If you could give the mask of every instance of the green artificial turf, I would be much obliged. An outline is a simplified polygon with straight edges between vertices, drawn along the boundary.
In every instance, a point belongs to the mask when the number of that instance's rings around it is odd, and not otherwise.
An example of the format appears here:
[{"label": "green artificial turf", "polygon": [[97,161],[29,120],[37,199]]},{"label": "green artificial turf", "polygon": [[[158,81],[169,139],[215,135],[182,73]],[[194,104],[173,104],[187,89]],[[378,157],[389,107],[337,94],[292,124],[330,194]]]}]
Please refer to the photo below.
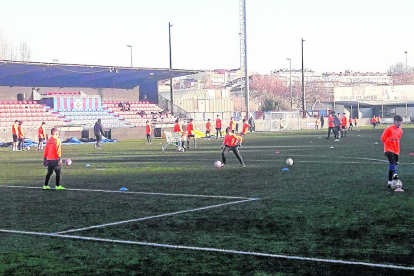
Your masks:
[{"label": "green artificial turf", "polygon": [[[46,172],[42,164],[42,153],[36,151],[12,152],[10,148],[0,148],[0,229],[46,233],[55,233],[67,230],[143,218],[147,219],[70,233],[65,235],[188,247],[209,248],[238,251],[414,267],[414,202],[413,195],[414,157],[408,154],[414,150],[412,145],[414,129],[405,127],[401,143],[402,149],[398,171],[403,184],[404,193],[393,192],[386,187],[388,165],[382,151],[381,129],[364,128],[350,132],[339,142],[325,140],[327,130],[274,133],[248,133],[240,150],[247,168],[242,168],[232,153],[228,154],[228,164],[223,168],[214,168],[213,162],[221,159],[220,140],[199,140],[197,149],[191,149],[183,153],[174,151],[172,145],[162,154],[160,144],[166,141],[154,139],[152,145],[148,145],[142,140],[104,144],[103,150],[95,150],[92,145],[63,146],[63,157],[72,159],[73,165],[63,167],[62,184],[67,191],[41,190]],[[413,275],[414,271],[239,254],[108,242],[22,234],[0,233],[0,275],[261,275]],[[285,165],[286,158],[294,159],[294,166]],[[120,187],[127,187],[129,192],[119,193]],[[219,206],[201,210],[197,209],[215,205]],[[55,180],[53,176],[50,183],[53,189]],[[289,171],[283,172],[285,166]]]}]

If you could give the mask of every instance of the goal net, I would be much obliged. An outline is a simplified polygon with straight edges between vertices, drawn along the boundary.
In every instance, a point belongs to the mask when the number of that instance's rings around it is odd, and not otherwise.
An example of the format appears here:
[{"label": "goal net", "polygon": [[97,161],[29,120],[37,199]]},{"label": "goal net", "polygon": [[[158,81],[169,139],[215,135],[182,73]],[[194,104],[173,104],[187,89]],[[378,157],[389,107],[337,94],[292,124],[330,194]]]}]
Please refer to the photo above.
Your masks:
[{"label": "goal net", "polygon": [[258,121],[255,125],[257,131],[272,131],[293,130],[300,130],[300,122],[301,116],[300,111],[283,111],[275,112],[264,112],[264,120]]}]

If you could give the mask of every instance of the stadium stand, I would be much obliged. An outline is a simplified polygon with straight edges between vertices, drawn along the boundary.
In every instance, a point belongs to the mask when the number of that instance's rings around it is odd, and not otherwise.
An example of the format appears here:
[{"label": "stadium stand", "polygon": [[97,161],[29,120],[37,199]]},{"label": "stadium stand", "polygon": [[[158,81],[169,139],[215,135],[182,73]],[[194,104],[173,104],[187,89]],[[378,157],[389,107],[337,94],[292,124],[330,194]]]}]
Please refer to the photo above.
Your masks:
[{"label": "stadium stand", "polygon": [[42,121],[48,122],[53,125],[58,126],[63,125],[63,120],[52,113],[50,107],[36,102],[30,101],[0,101],[0,128],[5,128],[9,129],[13,124],[15,120],[19,120],[23,121],[26,129],[37,129]]},{"label": "stadium stand", "polygon": [[165,113],[161,107],[155,104],[150,103],[146,101],[144,102],[115,102],[107,101],[103,103],[103,109],[107,108],[109,111],[135,126],[145,126],[146,120],[150,120],[154,122],[172,122],[176,120],[167,113]]},{"label": "stadium stand", "polygon": [[141,127],[145,126],[145,121],[150,120],[153,122],[173,122],[175,118],[164,112],[160,106],[147,102],[132,102],[124,103],[107,101],[92,106],[96,109],[90,109],[78,110],[71,108],[69,104],[64,107],[60,105],[56,105],[56,101],[61,101],[62,96],[65,103],[68,96],[78,96],[78,93],[48,93],[48,96],[55,98],[55,104],[53,108],[44,103],[39,103],[35,101],[0,101],[0,128],[8,130],[13,124],[15,120],[19,120],[23,121],[26,129],[37,129],[42,122],[47,122],[48,125],[59,126],[77,126],[82,125],[84,129],[92,129],[96,121],[100,118],[105,128],[120,128]]}]

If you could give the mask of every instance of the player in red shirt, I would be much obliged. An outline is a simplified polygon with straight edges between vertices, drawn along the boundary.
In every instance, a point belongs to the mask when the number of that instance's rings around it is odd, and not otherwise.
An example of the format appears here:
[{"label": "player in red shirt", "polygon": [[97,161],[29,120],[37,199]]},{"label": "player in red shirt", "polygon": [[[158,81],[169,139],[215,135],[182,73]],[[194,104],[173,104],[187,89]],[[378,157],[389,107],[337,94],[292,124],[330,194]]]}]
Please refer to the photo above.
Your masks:
[{"label": "player in red shirt", "polygon": [[18,149],[17,150],[18,138],[18,125],[19,121],[17,120],[16,119],[12,127],[12,132],[13,142],[12,147],[13,147],[12,151],[17,151]]},{"label": "player in red shirt", "polygon": [[[175,124],[173,130],[173,131],[177,136],[182,137],[183,131],[182,126],[179,121],[179,119],[177,119],[175,120]],[[182,142],[178,142],[177,145],[180,146],[184,147],[184,143]]]},{"label": "player in red shirt", "polygon": [[250,127],[250,125],[246,123],[246,119],[241,120],[243,121],[242,132],[240,134],[241,137],[244,137],[247,133]]},{"label": "player in red shirt", "polygon": [[348,122],[349,124],[348,131],[353,131],[353,121],[350,115]]},{"label": "player in red shirt", "polygon": [[223,145],[224,147],[222,153],[222,155],[223,167],[226,163],[226,157],[229,151],[233,151],[233,152],[238,159],[244,169],[245,165],[241,156],[238,150],[238,143],[241,143],[243,139],[241,136],[235,135],[232,131],[230,127],[226,127],[226,135],[224,139]]},{"label": "player in red shirt", "polygon": [[38,149],[36,150],[43,150],[43,142],[46,138],[46,134],[44,126],[47,123],[43,122],[42,122],[41,126],[38,129],[38,140],[39,138]]},{"label": "player in red shirt", "polygon": [[326,139],[330,140],[329,139],[331,131],[332,131],[335,135],[334,130],[333,114],[336,112],[332,111],[329,116],[328,119],[328,137]]},{"label": "player in red shirt", "polygon": [[147,143],[150,144],[151,144],[152,140],[151,138],[152,128],[150,123],[148,119],[146,122],[146,133]]},{"label": "player in red shirt", "polygon": [[19,121],[18,128],[17,127],[18,131],[17,133],[18,139],[18,151],[22,151],[24,146],[24,142],[25,134],[23,127],[23,121]]},{"label": "player in red shirt", "polygon": [[401,116],[397,115],[394,118],[394,124],[385,129],[382,135],[381,139],[384,145],[384,153],[387,158],[389,162],[388,185],[390,187],[393,180],[395,180],[399,178],[397,174],[397,167],[399,158],[400,148],[400,140],[403,134],[403,129],[402,131],[401,125],[403,120]]},{"label": "player in red shirt", "polygon": [[217,139],[219,134],[220,134],[220,138],[223,138],[222,133],[222,129],[221,131],[222,125],[222,123],[220,117],[219,119],[219,115],[217,115],[216,124],[215,123],[216,133],[216,139]]},{"label": "player in red shirt", "polygon": [[197,140],[193,131],[194,131],[193,119],[191,117],[187,126],[187,147],[189,150],[190,139],[193,138],[194,142],[194,148],[197,148],[196,144],[196,140]]},{"label": "player in red shirt", "polygon": [[206,138],[204,139],[209,140],[211,139],[211,123],[209,118],[206,124],[206,137],[205,135]]},{"label": "player in red shirt", "polygon": [[374,117],[371,119],[371,124],[373,125],[373,129],[375,129],[377,124],[377,121],[376,116],[372,116]]},{"label": "player in red shirt", "polygon": [[231,117],[230,124],[230,126],[229,126],[233,132],[234,134],[235,130],[235,122],[233,117]]},{"label": "player in red shirt", "polygon": [[56,177],[56,185],[55,190],[64,190],[65,188],[60,185],[60,181],[62,161],[61,156],[62,158],[62,148],[61,141],[59,137],[59,130],[56,128],[52,128],[51,132],[51,136],[48,140],[44,152],[44,160],[43,164],[48,170],[45,181],[45,185],[43,187],[44,190],[50,190],[49,181],[51,176],[55,171]]},{"label": "player in red shirt", "polygon": [[346,116],[346,112],[345,114],[344,112],[341,120],[341,135],[342,137],[346,137],[347,131],[347,124],[348,120]]}]

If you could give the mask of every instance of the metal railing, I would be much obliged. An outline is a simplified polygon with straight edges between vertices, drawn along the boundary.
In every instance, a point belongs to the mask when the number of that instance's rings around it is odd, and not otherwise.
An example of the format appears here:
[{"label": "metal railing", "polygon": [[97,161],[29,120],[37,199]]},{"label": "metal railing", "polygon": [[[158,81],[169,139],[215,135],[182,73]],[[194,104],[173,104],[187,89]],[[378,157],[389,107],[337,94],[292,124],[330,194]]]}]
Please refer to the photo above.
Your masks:
[{"label": "metal railing", "polygon": [[171,101],[160,95],[158,95],[158,104],[164,107],[165,110],[168,110],[169,113],[179,118],[190,118],[190,114],[186,111],[180,107],[172,103]]}]

